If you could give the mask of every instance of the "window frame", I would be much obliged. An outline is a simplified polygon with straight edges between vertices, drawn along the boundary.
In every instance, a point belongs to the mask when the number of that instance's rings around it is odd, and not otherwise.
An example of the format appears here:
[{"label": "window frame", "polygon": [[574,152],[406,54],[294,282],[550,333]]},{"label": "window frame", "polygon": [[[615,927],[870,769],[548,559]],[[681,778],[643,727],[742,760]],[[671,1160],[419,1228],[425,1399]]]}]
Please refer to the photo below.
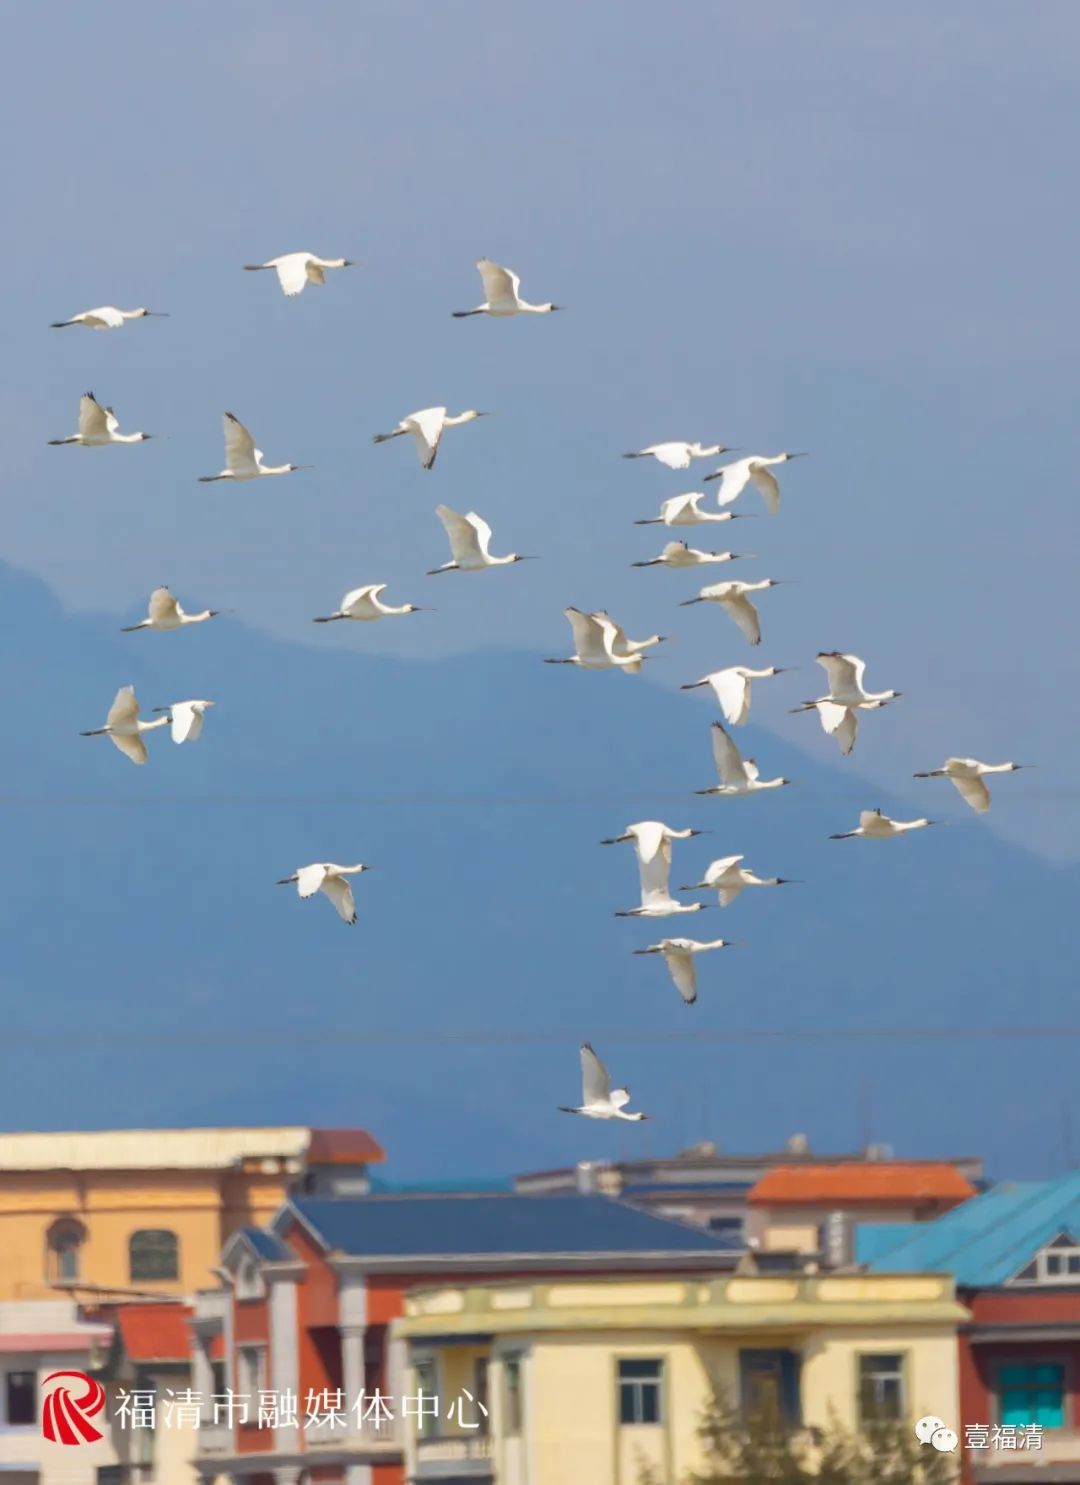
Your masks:
[{"label": "window frame", "polygon": [[[885,1350],[861,1351],[855,1353],[855,1393],[856,1415],[860,1432],[878,1425],[886,1426],[905,1423],[909,1418],[909,1403],[911,1356],[908,1350]],[[898,1409],[895,1417],[869,1418],[865,1416],[863,1400],[863,1360],[894,1357],[899,1361],[898,1371],[889,1375],[899,1378],[899,1398]]]},{"label": "window frame", "polygon": [[[412,1379],[412,1394],[415,1398],[422,1390],[426,1394],[441,1400],[441,1371],[439,1358],[435,1352],[422,1352],[410,1357],[410,1368]],[[436,1416],[424,1415],[417,1415],[415,1421],[415,1435],[418,1440],[429,1440],[439,1436],[441,1429],[441,1417],[438,1410]],[[425,1386],[419,1377],[422,1370],[429,1376],[429,1385]]]},{"label": "window frame", "polygon": [[[39,1420],[38,1395],[38,1373],[34,1370],[21,1367],[6,1370],[4,1374],[3,1425],[6,1429],[21,1428],[35,1428]],[[30,1378],[31,1418],[13,1421],[11,1406],[11,1382],[14,1377]]]},{"label": "window frame", "polygon": [[241,1302],[261,1300],[266,1297],[266,1286],[258,1264],[253,1255],[245,1252],[235,1274],[234,1287],[236,1299]]},{"label": "window frame", "polygon": [[[49,1284],[77,1284],[81,1278],[81,1255],[88,1236],[86,1226],[76,1217],[65,1215],[57,1218],[51,1223],[46,1232],[46,1276]],[[61,1272],[63,1256],[68,1253],[75,1254],[75,1273],[68,1275]],[[69,1235],[74,1241],[62,1244],[61,1239]]]},{"label": "window frame", "polygon": [[[242,1397],[248,1396],[257,1403],[259,1393],[267,1388],[267,1346],[265,1342],[256,1342],[242,1341],[236,1345],[236,1381],[235,1394]],[[256,1358],[254,1369],[253,1385],[245,1387],[243,1373],[249,1364],[244,1360],[245,1353]]]},{"label": "window frame", "polygon": [[[129,1235],[127,1245],[129,1282],[134,1283],[153,1283],[178,1282],[180,1278],[180,1237],[174,1229],[140,1228],[132,1231]],[[154,1273],[136,1272],[136,1254],[135,1249],[136,1239],[157,1238],[166,1237],[171,1239],[172,1247],[173,1273]]]},{"label": "window frame", "polygon": [[[617,1428],[658,1427],[666,1427],[667,1408],[665,1355],[625,1353],[615,1356],[615,1407]],[[625,1365],[656,1366],[655,1376],[647,1375],[624,1377],[622,1371]],[[656,1417],[651,1419],[644,1416],[643,1400],[646,1388],[656,1393]],[[629,1419],[623,1417],[624,1388],[634,1400],[634,1417]]]},{"label": "window frame", "polygon": [[1023,1366],[1030,1369],[1041,1366],[1055,1366],[1061,1368],[1061,1400],[1062,1422],[1059,1430],[1056,1426],[1042,1425],[1050,1433],[1066,1432],[1075,1426],[1070,1417],[1070,1399],[1072,1395],[1073,1380],[1070,1359],[1065,1353],[1052,1352],[1033,1357],[998,1356],[993,1360],[991,1369],[992,1381],[991,1391],[992,1421],[998,1425],[1002,1424],[1002,1394],[1005,1389],[1001,1380],[1001,1372],[1011,1367]]},{"label": "window frame", "polygon": [[[513,1351],[500,1355],[500,1421],[502,1434],[508,1438],[522,1439],[525,1433],[525,1352]],[[512,1369],[517,1383],[512,1390],[509,1385],[509,1369]],[[511,1396],[514,1400],[513,1410],[510,1405]]]}]

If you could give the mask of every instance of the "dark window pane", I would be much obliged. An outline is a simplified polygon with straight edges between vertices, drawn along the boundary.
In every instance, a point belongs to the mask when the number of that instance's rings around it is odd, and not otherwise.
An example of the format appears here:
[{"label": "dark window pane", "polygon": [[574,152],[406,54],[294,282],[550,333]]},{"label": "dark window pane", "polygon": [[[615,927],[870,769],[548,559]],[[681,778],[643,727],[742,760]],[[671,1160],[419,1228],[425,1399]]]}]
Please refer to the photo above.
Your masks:
[{"label": "dark window pane", "polygon": [[26,1371],[8,1372],[6,1380],[6,1420],[9,1425],[33,1425],[36,1421],[36,1373]]},{"label": "dark window pane", "polygon": [[622,1386],[620,1390],[620,1423],[625,1424],[632,1424],[636,1422],[635,1411],[635,1396],[633,1388],[628,1386]]},{"label": "dark window pane", "polygon": [[619,1361],[619,1371],[620,1379],[644,1378],[655,1379],[659,1378],[661,1371],[661,1362],[657,1360],[636,1360],[627,1359]]},{"label": "dark window pane", "polygon": [[130,1277],[132,1281],[147,1280],[173,1280],[179,1278],[178,1241],[175,1233],[167,1230],[142,1230],[132,1234],[129,1244]]}]

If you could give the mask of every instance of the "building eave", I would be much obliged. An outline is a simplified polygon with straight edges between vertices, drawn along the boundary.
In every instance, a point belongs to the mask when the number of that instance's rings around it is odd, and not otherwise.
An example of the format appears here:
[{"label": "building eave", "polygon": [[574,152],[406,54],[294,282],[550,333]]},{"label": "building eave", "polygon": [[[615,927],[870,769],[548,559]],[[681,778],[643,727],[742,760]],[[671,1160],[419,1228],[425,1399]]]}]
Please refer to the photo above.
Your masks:
[{"label": "building eave", "polygon": [[555,1269],[570,1272],[594,1270],[599,1263],[610,1269],[637,1271],[731,1271],[737,1254],[719,1250],[691,1250],[684,1253],[666,1251],[634,1253],[620,1252],[534,1252],[479,1254],[441,1254],[435,1253],[404,1255],[388,1254],[355,1255],[334,1252],[327,1260],[328,1267],[339,1273],[402,1273],[429,1272],[441,1274],[479,1272],[517,1272]]}]

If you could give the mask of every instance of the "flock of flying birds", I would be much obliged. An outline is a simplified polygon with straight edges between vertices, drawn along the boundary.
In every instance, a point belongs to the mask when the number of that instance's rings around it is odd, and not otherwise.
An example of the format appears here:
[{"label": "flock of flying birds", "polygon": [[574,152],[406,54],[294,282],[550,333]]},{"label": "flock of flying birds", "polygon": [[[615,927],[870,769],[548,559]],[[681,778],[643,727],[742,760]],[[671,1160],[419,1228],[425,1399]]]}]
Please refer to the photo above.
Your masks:
[{"label": "flock of flying birds", "polygon": [[[683,493],[662,501],[658,515],[635,524],[687,527],[734,521],[741,514],[727,509],[750,485],[761,495],[768,515],[780,514],[781,491],[774,469],[803,455],[785,452],[741,457],[704,476],[704,483],[718,481],[716,508],[706,508],[706,492]],[[827,693],[792,710],[816,712],[823,729],[847,757],[855,747],[860,714],[878,711],[900,698],[898,690],[868,691],[864,684],[866,661],[852,654],[829,650],[815,656],[828,681]],[[655,919],[703,910],[705,902],[679,900],[671,894],[672,843],[702,833],[641,820],[602,844],[633,843],[640,876],[640,904],[616,916]],[[146,733],[168,726],[175,744],[198,741],[211,700],[196,697],[155,708],[156,720],[144,721],[132,685],[118,690],[103,725],[80,735],[106,736],[135,764],[147,763]],[[634,642],[607,612],[566,607],[574,653],[545,663],[640,674],[649,650],[664,641],[659,633]],[[435,508],[449,543],[451,558],[428,573],[475,572],[531,560],[523,554],[492,555],[490,525],[475,512],[460,514],[442,503]],[[791,781],[781,777],[762,779],[755,760],[745,757],[722,721],[711,726],[717,783],[697,794],[736,797],[782,788]],[[761,627],[755,597],[778,585],[778,579],[730,580],[708,584],[682,605],[713,604],[729,617],[751,647],[761,644]],[[743,726],[749,717],[753,682],[770,679],[792,667],[734,665],[690,682],[681,689],[711,688],[728,727]],[[588,1042],[581,1046],[582,1103],[560,1110],[596,1119],[643,1120],[646,1114],[628,1111],[629,1090],[612,1087],[609,1073]],[[523,300],[518,275],[484,257],[477,264],[486,298],[477,308],[454,312],[455,319],[481,315],[499,318],[556,312],[560,306]],[[487,416],[474,408],[451,416],[445,406],[408,413],[390,432],[374,435],[375,444],[411,436],[424,471],[434,467],[445,431]],[[267,465],[249,430],[229,411],[224,415],[225,467],[200,481],[245,480],[292,473],[310,466],[291,464]],[[302,867],[278,884],[296,884],[301,899],[323,892],[346,924],[357,920],[350,878],[371,867],[323,862]],[[733,946],[732,941],[666,937],[633,953],[662,956],[679,995],[689,1005],[697,999],[696,955]],[[914,774],[916,778],[949,778],[971,809],[983,813],[991,807],[986,775],[1015,771],[1025,765],[950,756],[942,767]],[[791,879],[756,876],[737,855],[713,860],[698,883],[680,888],[680,892],[717,891],[719,907],[729,907],[745,889],[779,887]],[[87,392],[80,401],[77,434],[49,442],[93,447],[144,442],[155,435],[120,432],[116,413]],[[324,285],[326,271],[354,266],[349,259],[294,253],[246,266],[247,271],[273,270],[286,297],[298,295],[307,284]],[[338,608],[313,622],[373,621],[425,611],[421,605],[384,603],[385,584],[367,584],[345,593]],[[185,611],[167,587],[151,593],[147,617],[123,631],[168,632],[211,620],[226,610]],[[625,454],[627,460],[651,458],[672,471],[687,470],[693,461],[736,452],[720,444],[670,441]],[[746,554],[703,550],[672,538],[654,558],[631,565],[685,569],[730,563]],[[877,809],[861,811],[857,828],[833,835],[832,839],[888,840],[935,824],[932,819],[893,820]],[[160,312],[104,306],[55,322],[53,328],[113,329]]]}]

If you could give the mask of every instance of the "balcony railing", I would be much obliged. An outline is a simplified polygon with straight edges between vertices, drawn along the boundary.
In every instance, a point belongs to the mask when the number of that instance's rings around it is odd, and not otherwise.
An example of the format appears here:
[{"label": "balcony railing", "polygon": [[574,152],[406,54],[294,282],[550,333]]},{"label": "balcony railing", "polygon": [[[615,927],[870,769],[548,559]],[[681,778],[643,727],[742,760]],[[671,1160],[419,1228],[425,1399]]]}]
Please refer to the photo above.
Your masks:
[{"label": "balcony railing", "polygon": [[[420,1438],[416,1442],[416,1457],[418,1466],[445,1463],[459,1464],[490,1465],[494,1457],[494,1441],[488,1434],[477,1433]],[[490,1469],[482,1470],[475,1473],[490,1473]]]}]

